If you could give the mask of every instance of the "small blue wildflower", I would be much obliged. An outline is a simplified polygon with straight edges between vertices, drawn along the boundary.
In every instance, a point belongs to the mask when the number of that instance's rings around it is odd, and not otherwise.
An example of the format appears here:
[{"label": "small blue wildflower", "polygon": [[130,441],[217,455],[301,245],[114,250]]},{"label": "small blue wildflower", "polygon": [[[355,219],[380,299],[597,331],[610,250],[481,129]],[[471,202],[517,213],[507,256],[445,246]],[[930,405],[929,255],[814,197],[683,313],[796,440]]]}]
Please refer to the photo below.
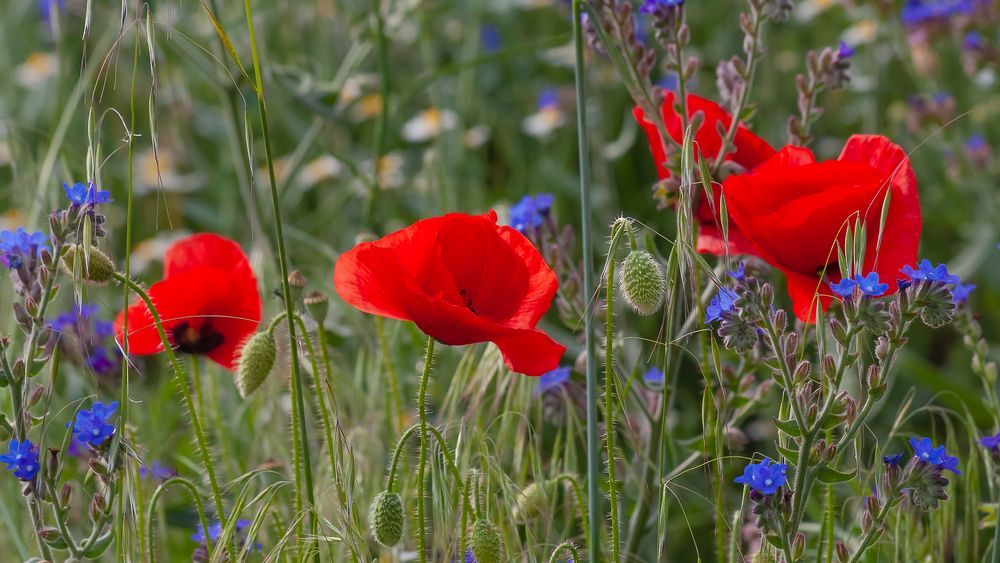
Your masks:
[{"label": "small blue wildflower", "polygon": [[498,51],[502,45],[502,38],[498,30],[495,26],[488,24],[483,24],[480,29],[480,41],[481,47],[484,52],[491,53]]},{"label": "small blue wildflower", "polygon": [[656,366],[651,366],[643,375],[644,380],[647,384],[656,385],[663,385],[665,378],[664,370]]},{"label": "small blue wildflower", "polygon": [[679,81],[677,73],[669,73],[658,81],[656,85],[661,88],[668,91],[676,91],[679,86]]},{"label": "small blue wildflower", "polygon": [[863,277],[859,274],[855,275],[855,280],[859,288],[863,294],[869,297],[877,297],[883,295],[888,289],[888,284],[879,283],[879,276],[877,272],[872,272]]},{"label": "small blue wildflower", "polygon": [[20,441],[13,439],[9,441],[9,453],[0,455],[0,461],[7,464],[7,469],[13,471],[15,477],[23,481],[31,481],[36,475],[39,468],[38,451],[38,447],[29,440]]},{"label": "small blue wildflower", "polygon": [[545,373],[540,376],[536,385],[535,392],[536,396],[552,391],[562,386],[570,380],[571,371],[571,367],[567,366],[563,366]]},{"label": "small blue wildflower", "polygon": [[953,16],[972,12],[978,0],[907,0],[903,7],[900,15],[904,24],[911,25],[917,25],[932,20],[943,19]]},{"label": "small blue wildflower", "polygon": [[890,456],[882,456],[883,462],[888,466],[899,466],[902,460],[905,455],[905,452],[900,452]]},{"label": "small blue wildflower", "polygon": [[113,372],[117,366],[112,360],[111,356],[104,347],[96,347],[85,359],[86,366],[95,373],[101,375],[107,375]]},{"label": "small blue wildflower", "polygon": [[976,133],[970,136],[965,143],[965,147],[968,151],[973,152],[980,151],[988,147],[985,137],[981,134]]},{"label": "small blue wildflower", "polygon": [[1000,447],[1000,433],[993,436],[986,436],[982,437],[979,441],[980,444],[988,449],[993,450],[998,450]]},{"label": "small blue wildflower", "polygon": [[71,426],[75,436],[81,441],[96,447],[102,444],[115,433],[115,426],[108,423],[108,419],[113,415],[118,405],[116,401],[106,405],[100,402],[95,402],[90,410],[84,409],[79,411],[73,423],[67,423],[67,429]]},{"label": "small blue wildflower", "polygon": [[158,461],[154,461],[149,465],[144,465],[139,468],[139,473],[140,479],[152,478],[154,480],[162,481],[177,475],[177,471],[172,468],[164,465]]},{"label": "small blue wildflower", "polygon": [[646,14],[654,14],[659,7],[675,7],[683,5],[684,0],[644,0],[644,1],[640,8],[640,12]]},{"label": "small blue wildflower", "polygon": [[92,184],[75,183],[71,186],[64,183],[63,187],[67,197],[72,205],[94,205],[107,203],[112,201],[110,192],[101,190]]},{"label": "small blue wildflower", "polygon": [[922,461],[951,471],[957,475],[961,475],[961,471],[957,469],[958,463],[958,458],[953,456],[947,456],[944,445],[934,448],[932,441],[928,438],[921,438],[911,437],[909,441],[915,456]]},{"label": "small blue wildflower", "polygon": [[63,13],[65,9],[66,0],[38,0],[39,14],[42,20],[47,23],[51,22],[52,15],[54,9],[57,9],[59,13]]},{"label": "small blue wildflower", "polygon": [[115,335],[114,325],[113,321],[98,319],[93,320],[94,332],[98,338],[106,338]]},{"label": "small blue wildflower", "polygon": [[740,281],[744,280],[745,276],[745,262],[741,261],[737,270],[735,271],[728,272],[729,276],[734,279]]},{"label": "small blue wildflower", "polygon": [[728,312],[733,310],[739,297],[735,291],[726,287],[722,287],[710,303],[706,310],[706,317],[705,324],[709,324],[714,321],[722,318],[723,313]]},{"label": "small blue wildflower", "polygon": [[538,97],[537,106],[539,110],[558,107],[559,103],[559,94],[557,89],[553,87],[547,87],[541,91]]},{"label": "small blue wildflower", "polygon": [[849,298],[853,296],[854,290],[858,284],[855,280],[848,278],[844,278],[838,284],[830,283],[829,285],[834,293],[844,298]]},{"label": "small blue wildflower", "polygon": [[525,195],[519,202],[512,206],[509,211],[511,224],[515,229],[523,233],[532,228],[537,228],[541,226],[545,217],[549,214],[555,197],[549,193],[540,193],[534,196],[530,195]]},{"label": "small blue wildflower", "polygon": [[976,284],[964,284],[958,283],[953,290],[953,300],[955,304],[961,304],[967,302],[968,299],[971,293],[977,286]]},{"label": "small blue wildflower", "polygon": [[[213,543],[218,541],[222,534],[222,526],[221,522],[217,521],[209,525],[207,538],[203,526],[199,524],[195,533],[191,537],[191,539],[204,545],[209,538]],[[240,519],[236,521],[235,530],[238,534],[240,532],[252,523],[250,520]]]},{"label": "small blue wildflower", "polygon": [[79,320],[89,320],[98,310],[98,306],[93,304],[80,304],[71,310],[62,313],[47,323],[50,328],[56,331],[63,331],[76,325]]},{"label": "small blue wildflower", "polygon": [[963,39],[963,49],[973,51],[980,49],[983,45],[983,40],[981,34],[976,31],[968,31]]},{"label": "small blue wildflower", "polygon": [[14,231],[6,230],[0,231],[0,262],[11,269],[20,268],[24,261],[39,255],[43,249],[48,249],[46,235],[41,232],[29,233],[22,227]]},{"label": "small blue wildflower", "polygon": [[837,56],[838,59],[842,60],[851,58],[855,53],[855,49],[850,46],[844,41],[840,41],[838,45]]},{"label": "small blue wildflower", "polygon": [[902,291],[908,288],[912,285],[912,280],[908,279],[897,279],[896,282],[898,290]]},{"label": "small blue wildflower", "polygon": [[782,486],[786,483],[786,477],[787,465],[783,464],[772,464],[769,458],[765,458],[762,462],[754,464],[748,464],[744,469],[744,474],[733,481],[736,483],[746,485],[752,489],[767,495],[774,494]]},{"label": "small blue wildflower", "polygon": [[919,262],[917,270],[907,264],[899,271],[908,276],[914,281],[922,281],[939,282],[947,284],[956,284],[960,282],[959,276],[951,274],[947,271],[946,265],[942,264],[935,266],[927,259],[923,259]]}]

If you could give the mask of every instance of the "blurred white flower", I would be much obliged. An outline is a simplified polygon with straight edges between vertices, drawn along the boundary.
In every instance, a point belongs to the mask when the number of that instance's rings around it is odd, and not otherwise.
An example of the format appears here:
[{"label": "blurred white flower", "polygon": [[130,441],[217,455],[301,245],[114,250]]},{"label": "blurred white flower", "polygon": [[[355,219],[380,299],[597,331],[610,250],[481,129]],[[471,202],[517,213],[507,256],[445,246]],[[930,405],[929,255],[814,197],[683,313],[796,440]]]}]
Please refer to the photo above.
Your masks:
[{"label": "blurred white flower", "polygon": [[479,148],[489,140],[491,132],[489,125],[485,124],[480,124],[468,129],[463,136],[463,143],[465,147],[472,149]]},{"label": "blurred white flower", "polygon": [[42,52],[34,52],[20,65],[15,69],[15,75],[18,83],[25,88],[35,88],[41,86],[50,78],[55,75],[58,68],[58,61],[56,56],[50,53]]},{"label": "blurred white flower", "polygon": [[807,21],[811,20],[822,12],[837,4],[837,0],[804,0],[798,7],[795,13],[796,19],[800,21]]},{"label": "blurred white flower", "polygon": [[328,154],[324,154],[304,165],[296,177],[296,182],[303,187],[311,187],[324,180],[337,177],[343,172],[344,166],[338,159],[333,156]]},{"label": "blurred white flower", "polygon": [[531,136],[541,139],[548,139],[554,131],[566,123],[566,117],[559,105],[558,92],[553,88],[548,88],[539,95],[538,110],[525,118],[522,123],[523,131]]},{"label": "blurred white flower", "polygon": [[842,40],[849,45],[854,46],[861,44],[867,44],[871,43],[876,39],[878,31],[878,24],[876,20],[872,18],[865,18],[860,20],[845,30],[842,36]]},{"label": "blurred white flower", "polygon": [[166,147],[160,146],[155,153],[150,147],[135,156],[134,166],[137,173],[136,194],[140,195],[161,190],[176,193],[186,193],[195,191],[200,188],[204,179],[198,174],[181,174],[177,167],[177,160],[173,151]]},{"label": "blurred white flower", "polygon": [[438,136],[441,132],[454,129],[458,121],[457,115],[453,111],[431,108],[421,112],[406,122],[403,127],[402,132],[403,139],[409,142],[425,142]]}]

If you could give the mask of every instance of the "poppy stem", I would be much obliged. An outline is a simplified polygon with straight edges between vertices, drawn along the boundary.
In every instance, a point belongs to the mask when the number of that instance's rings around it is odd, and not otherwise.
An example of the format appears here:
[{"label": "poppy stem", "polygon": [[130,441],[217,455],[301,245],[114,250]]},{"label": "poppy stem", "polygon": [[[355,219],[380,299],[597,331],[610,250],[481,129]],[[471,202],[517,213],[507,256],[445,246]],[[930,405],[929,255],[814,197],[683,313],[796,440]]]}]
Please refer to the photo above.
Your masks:
[{"label": "poppy stem", "polygon": [[[594,293],[594,269],[592,249],[593,242],[590,226],[592,212],[590,187],[588,178],[589,168],[589,146],[586,113],[586,96],[584,66],[584,41],[582,25],[582,0],[573,0],[572,10],[575,57],[575,77],[581,219],[583,266],[583,295],[589,300]],[[601,561],[599,538],[602,515],[600,511],[600,451],[597,429],[598,407],[596,361],[596,335],[594,331],[593,311],[588,307],[584,312],[586,400],[587,452],[587,479],[589,527],[588,561]]]},{"label": "poppy stem", "polygon": [[[222,499],[221,491],[212,460],[206,433],[197,412],[190,388],[184,371],[163,328],[163,324],[157,309],[144,288],[122,274],[116,272],[112,275],[116,280],[130,288],[144,303],[149,311],[174,374],[175,383],[180,390],[189,413],[199,451],[209,482],[217,517],[224,530],[228,521]],[[232,542],[226,542],[226,549],[230,560],[235,561],[235,554],[232,549]]]},{"label": "poppy stem", "polygon": [[422,563],[426,563],[427,559],[426,546],[425,509],[425,469],[427,454],[427,427],[426,396],[427,386],[433,361],[435,341],[433,337],[428,336],[424,362],[418,395],[418,410],[420,429],[420,439],[417,489],[418,493],[417,508],[417,539],[418,561]]},{"label": "poppy stem", "polygon": [[615,382],[613,352],[614,338],[614,325],[613,310],[616,263],[616,249],[624,233],[628,233],[631,240],[631,229],[628,219],[619,219],[614,223],[607,258],[607,271],[605,305],[605,355],[604,360],[605,438],[608,460],[608,492],[611,513],[610,517],[611,531],[612,563],[620,562],[619,514],[616,472],[617,457],[615,443],[614,408],[614,390]]},{"label": "poppy stem", "polygon": [[[293,321],[295,306],[289,282],[289,272],[286,246],[284,237],[279,196],[269,129],[260,60],[256,39],[250,0],[244,0],[245,9],[255,80],[255,89],[257,97],[268,172],[277,250],[281,277],[282,295],[285,306],[287,331],[290,342],[297,342],[295,321]],[[308,502],[312,536],[317,537],[317,519],[315,515],[315,503],[307,426],[306,424],[300,364],[297,352],[290,355],[291,365],[291,385],[299,416],[291,422],[298,427],[298,436],[302,457],[299,468],[304,478],[304,483],[295,482],[298,494],[304,496]],[[302,542],[303,538],[298,538],[300,553],[306,553]],[[314,560],[319,561],[319,553],[316,551],[311,554]]]},{"label": "poppy stem", "polygon": [[558,563],[557,557],[564,552],[568,552],[571,556],[571,561],[578,562],[576,561],[581,561],[577,548],[572,542],[564,542],[556,547],[549,559],[549,563]]}]

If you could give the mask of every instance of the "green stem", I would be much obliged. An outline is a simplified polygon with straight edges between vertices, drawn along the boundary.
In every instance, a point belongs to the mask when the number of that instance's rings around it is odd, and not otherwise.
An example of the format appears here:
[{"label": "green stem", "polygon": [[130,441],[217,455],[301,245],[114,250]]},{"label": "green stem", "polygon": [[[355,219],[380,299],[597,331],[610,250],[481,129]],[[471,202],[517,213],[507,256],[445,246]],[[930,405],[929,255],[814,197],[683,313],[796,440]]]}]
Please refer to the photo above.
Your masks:
[{"label": "green stem", "polygon": [[572,556],[572,561],[576,562],[581,561],[577,548],[572,542],[565,542],[558,545],[553,551],[549,559],[549,563],[557,563],[557,558],[562,552],[567,552]]},{"label": "green stem", "polygon": [[781,550],[785,558],[785,563],[794,563],[795,560],[792,555],[791,550],[791,539],[788,532],[787,525],[785,522],[784,517],[779,517],[777,520],[782,543]]},{"label": "green stem", "polygon": [[395,413],[393,428],[396,432],[401,431],[405,423],[397,371],[395,367],[384,331],[384,320],[380,317],[376,317],[376,331],[379,342],[381,357],[387,373],[389,377],[390,391],[390,400],[392,401]]},{"label": "green stem", "polygon": [[423,367],[418,395],[418,403],[420,434],[420,441],[417,484],[418,499],[417,504],[417,539],[418,561],[422,563],[426,563],[427,559],[426,533],[425,522],[425,478],[427,451],[427,426],[426,395],[429,378],[432,365],[435,341],[433,337],[428,336]]},{"label": "green stem", "polygon": [[[584,67],[584,41],[581,18],[582,0],[573,0],[572,9],[573,31],[575,54],[575,79],[580,193],[583,266],[583,294],[588,300],[594,293],[594,269],[592,249],[593,244],[590,224],[592,215],[589,179],[589,141],[585,106],[586,98]],[[601,561],[599,541],[601,515],[600,506],[600,453],[597,429],[598,407],[598,385],[596,365],[596,337],[593,317],[595,312],[588,307],[584,313],[586,396],[587,436],[587,480],[590,541],[588,545],[589,561],[596,562]]]},{"label": "green stem", "polygon": [[[287,331],[290,342],[297,342],[295,322],[293,322],[294,304],[288,278],[289,274],[286,246],[284,237],[276,175],[274,167],[274,159],[268,122],[262,74],[250,0],[244,0],[247,24],[256,84],[256,90],[267,164],[281,279],[283,300],[285,305]],[[314,513],[311,518],[313,536],[316,535],[317,520],[315,516],[315,504],[308,435],[305,414],[302,383],[298,355],[294,353],[291,356],[291,384],[297,397],[292,398],[297,402],[299,414],[298,420],[292,420],[299,428],[300,447],[302,451],[301,470],[304,480],[303,484],[296,483],[300,491],[304,489],[310,512]],[[313,555],[318,560],[318,552]]]},{"label": "green stem", "polygon": [[[181,392],[185,405],[189,412],[203,466],[207,474],[216,510],[217,517],[224,530],[228,521],[222,499],[221,491],[217,478],[206,434],[200,419],[183,369],[164,330],[162,321],[156,308],[145,290],[141,286],[118,272],[113,277],[119,282],[128,286],[137,294],[147,307],[160,337],[162,346],[174,373],[175,383]],[[226,547],[230,560],[235,560],[231,542],[227,542]]]},{"label": "green stem", "polygon": [[[156,551],[154,547],[154,536],[153,532],[154,512],[157,506],[159,499],[169,486],[176,484],[188,490],[194,502],[199,519],[203,530],[209,530],[209,523],[205,514],[200,494],[195,486],[189,480],[179,477],[174,477],[167,480],[157,487],[152,496],[147,510],[146,525],[146,530],[147,544],[149,548],[149,559],[150,563],[156,563]],[[212,544],[208,533],[206,533],[206,542],[210,553]]]},{"label": "green stem", "polygon": [[612,563],[620,562],[619,520],[618,497],[616,475],[617,458],[615,444],[614,407],[614,389],[615,381],[613,360],[614,328],[613,307],[616,264],[616,248],[623,231],[627,232],[632,229],[626,221],[616,222],[607,257],[607,270],[605,312],[605,355],[604,359],[605,431],[605,438],[608,461],[608,493],[610,504],[610,511]]},{"label": "green stem", "polygon": [[[556,480],[565,481],[569,483],[573,492],[578,508],[581,521],[581,527],[583,528],[585,536],[585,542],[589,545],[591,541],[587,512],[587,508],[578,481],[574,475],[570,474],[562,474],[556,477]],[[574,561],[578,560],[574,558]]]}]

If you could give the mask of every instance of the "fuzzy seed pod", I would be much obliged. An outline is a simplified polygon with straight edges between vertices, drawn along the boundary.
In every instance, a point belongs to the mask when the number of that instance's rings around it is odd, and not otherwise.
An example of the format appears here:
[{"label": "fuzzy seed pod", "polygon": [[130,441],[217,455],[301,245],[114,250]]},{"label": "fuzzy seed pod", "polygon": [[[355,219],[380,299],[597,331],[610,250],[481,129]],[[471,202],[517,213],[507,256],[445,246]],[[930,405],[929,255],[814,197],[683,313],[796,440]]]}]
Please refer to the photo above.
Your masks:
[{"label": "fuzzy seed pod", "polygon": [[553,482],[545,482],[541,483],[532,483],[519,492],[513,511],[514,522],[525,523],[534,519],[541,515],[550,501],[555,492],[555,487]]},{"label": "fuzzy seed pod", "polygon": [[95,247],[91,247],[87,253],[81,245],[70,245],[62,257],[62,264],[64,269],[69,275],[75,276],[78,271],[83,282],[89,285],[104,285],[113,280],[116,270],[113,263],[109,257]]},{"label": "fuzzy seed pod", "polygon": [[369,526],[375,539],[382,545],[390,548],[396,545],[401,541],[404,521],[404,510],[401,498],[398,494],[388,491],[384,491],[375,496],[369,511]]},{"label": "fuzzy seed pod", "polygon": [[241,397],[246,398],[266,380],[273,368],[276,357],[276,344],[273,334],[269,331],[263,331],[254,335],[243,345],[238,363],[236,384]]},{"label": "fuzzy seed pod", "polygon": [[663,304],[665,292],[665,283],[663,269],[652,254],[643,250],[632,250],[622,263],[620,271],[620,288],[623,297],[638,314],[648,316],[657,312]]},{"label": "fuzzy seed pod", "polygon": [[470,546],[475,559],[480,563],[503,563],[506,559],[505,547],[503,539],[498,529],[488,521],[480,519],[475,522],[471,531]]}]

